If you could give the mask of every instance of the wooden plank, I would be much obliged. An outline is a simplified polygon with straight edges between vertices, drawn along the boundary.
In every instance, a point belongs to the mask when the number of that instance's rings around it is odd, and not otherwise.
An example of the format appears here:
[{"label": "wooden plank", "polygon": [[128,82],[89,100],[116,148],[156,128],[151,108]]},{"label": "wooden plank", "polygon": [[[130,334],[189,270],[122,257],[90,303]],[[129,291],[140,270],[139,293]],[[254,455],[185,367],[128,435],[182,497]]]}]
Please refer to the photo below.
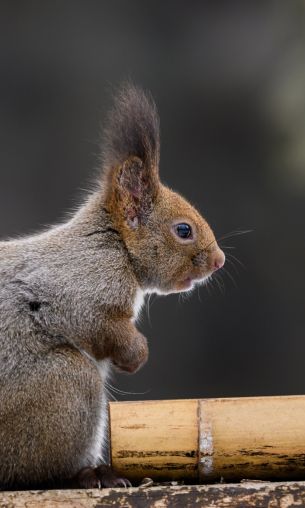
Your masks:
[{"label": "wooden plank", "polygon": [[166,487],[168,486],[151,487],[146,489],[136,488],[123,489],[63,490],[8,492],[0,492],[0,508],[91,508],[114,507],[156,508],[175,507],[191,508],[195,506],[209,508],[276,508],[305,507],[305,482],[258,483],[248,482],[240,484],[200,485]]},{"label": "wooden plank", "polygon": [[133,479],[140,479],[147,476],[157,479],[183,479],[194,482],[217,481],[222,477],[231,481],[245,478],[260,479],[303,479],[305,475],[305,396],[286,396],[284,397],[267,397],[138,402],[110,403],[111,451],[112,464],[121,474]]}]

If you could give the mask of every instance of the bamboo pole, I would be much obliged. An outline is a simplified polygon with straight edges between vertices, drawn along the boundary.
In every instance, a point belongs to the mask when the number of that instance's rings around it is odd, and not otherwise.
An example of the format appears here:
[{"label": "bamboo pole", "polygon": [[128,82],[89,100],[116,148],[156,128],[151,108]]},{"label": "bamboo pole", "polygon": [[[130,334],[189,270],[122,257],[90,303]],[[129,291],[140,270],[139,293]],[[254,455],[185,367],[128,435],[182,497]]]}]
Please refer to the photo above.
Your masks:
[{"label": "bamboo pole", "polygon": [[111,458],[113,467],[121,474],[133,480],[139,480],[146,476],[156,479],[182,479],[193,482],[203,482],[216,481],[222,478],[229,481],[247,478],[256,479],[305,479],[305,396],[287,396],[283,397],[268,397],[158,401],[130,402],[110,402]]}]

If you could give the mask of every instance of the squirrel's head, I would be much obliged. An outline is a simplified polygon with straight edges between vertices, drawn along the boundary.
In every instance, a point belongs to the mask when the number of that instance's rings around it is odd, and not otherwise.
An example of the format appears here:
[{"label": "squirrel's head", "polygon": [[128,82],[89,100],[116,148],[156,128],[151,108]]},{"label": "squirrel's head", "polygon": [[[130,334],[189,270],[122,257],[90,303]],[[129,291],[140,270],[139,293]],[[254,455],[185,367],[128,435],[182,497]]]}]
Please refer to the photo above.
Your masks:
[{"label": "squirrel's head", "polygon": [[140,286],[145,290],[163,293],[179,292],[191,289],[195,282],[203,282],[224,264],[225,258],[224,254],[217,244],[214,234],[206,221],[195,208],[177,193],[164,186],[159,179],[159,120],[156,108],[152,98],[133,85],[125,85],[118,94],[105,131],[104,158],[104,176],[102,185],[104,196],[105,206],[111,214],[112,219],[126,246],[129,258]]}]

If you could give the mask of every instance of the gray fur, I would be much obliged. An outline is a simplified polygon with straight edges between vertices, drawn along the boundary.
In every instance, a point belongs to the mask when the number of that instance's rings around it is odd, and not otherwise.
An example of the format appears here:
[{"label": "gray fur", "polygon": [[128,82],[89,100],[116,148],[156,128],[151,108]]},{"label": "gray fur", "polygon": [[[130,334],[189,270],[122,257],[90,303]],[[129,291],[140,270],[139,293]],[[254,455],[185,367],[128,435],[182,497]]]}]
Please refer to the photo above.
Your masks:
[{"label": "gray fur", "polygon": [[[100,463],[106,423],[105,381],[111,364],[124,371],[134,372],[144,364],[148,356],[147,340],[135,327],[136,316],[146,290],[167,293],[188,290],[194,281],[203,281],[224,262],[224,255],[218,247],[213,233],[206,222],[195,209],[180,196],[161,184],[158,175],[159,145],[159,121],[154,102],[137,88],[124,86],[118,96],[106,130],[103,168],[104,175],[97,190],[67,223],[32,237],[0,243],[0,488],[34,487],[75,477],[83,467],[93,468]],[[186,243],[174,234],[176,221],[189,222],[194,230],[194,237]]]},{"label": "gray fur", "polygon": [[[27,487],[74,477],[84,466],[94,467],[100,463],[106,423],[106,399],[104,385],[112,359],[121,369],[133,372],[147,359],[146,339],[138,333],[133,324],[134,319],[133,306],[139,287],[130,262],[128,250],[105,204],[105,197],[109,189],[104,181],[69,222],[32,237],[0,243],[0,488]],[[104,164],[104,172],[125,153],[136,149],[148,160],[158,144],[157,133],[151,131],[153,107],[142,92],[132,87],[125,89],[125,95],[121,91],[110,120],[105,141],[107,155]]]},{"label": "gray fur", "polygon": [[99,368],[93,357],[103,358],[103,330],[108,319],[109,307],[125,310],[134,299],[137,287],[125,249],[118,235],[110,230],[112,224],[107,214],[102,208],[99,194],[94,194],[70,222],[35,237],[0,243],[0,486],[37,484],[43,481],[74,476],[83,466],[98,464],[102,443],[95,443],[105,397],[102,378],[106,373],[106,368]]}]

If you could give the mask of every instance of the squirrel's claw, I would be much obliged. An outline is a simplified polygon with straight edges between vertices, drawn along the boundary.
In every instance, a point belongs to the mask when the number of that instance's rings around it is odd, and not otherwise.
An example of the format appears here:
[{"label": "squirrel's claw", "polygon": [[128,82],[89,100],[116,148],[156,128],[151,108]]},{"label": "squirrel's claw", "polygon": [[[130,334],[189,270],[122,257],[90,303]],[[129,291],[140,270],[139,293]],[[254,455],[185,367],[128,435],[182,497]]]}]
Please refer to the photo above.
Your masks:
[{"label": "squirrel's claw", "polygon": [[130,481],[126,478],[123,478],[117,475],[113,469],[110,466],[102,465],[95,469],[95,471],[101,482],[101,486],[107,488],[122,487],[126,488],[132,486]]},{"label": "squirrel's claw", "polygon": [[101,465],[100,467],[94,468],[87,467],[83,469],[78,473],[77,478],[78,487],[87,489],[96,488],[114,488],[121,487],[125,488],[132,487],[131,482],[126,478],[119,477],[112,469],[111,467],[105,465]]}]

